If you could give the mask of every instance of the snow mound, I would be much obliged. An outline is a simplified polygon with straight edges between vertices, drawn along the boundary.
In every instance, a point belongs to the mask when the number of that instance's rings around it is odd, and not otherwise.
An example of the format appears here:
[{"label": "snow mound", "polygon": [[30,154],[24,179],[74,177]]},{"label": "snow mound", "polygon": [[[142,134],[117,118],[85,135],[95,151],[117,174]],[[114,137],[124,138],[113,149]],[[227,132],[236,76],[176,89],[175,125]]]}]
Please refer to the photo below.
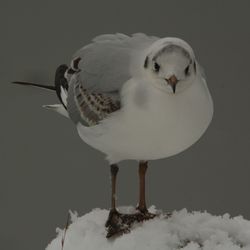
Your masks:
[{"label": "snow mound", "polygon": [[[229,214],[221,216],[214,216],[206,212],[189,212],[185,209],[173,212],[172,216],[168,218],[162,216],[133,226],[130,233],[111,239],[106,239],[106,231],[104,225],[108,216],[109,210],[94,209],[93,211],[79,218],[76,213],[71,213],[71,219],[72,223],[68,228],[65,239],[64,246],[64,250],[171,250],[179,249],[186,250],[240,250],[238,249],[250,250],[250,221],[245,220],[242,216],[231,218]],[[62,250],[61,242],[64,233],[64,229],[57,229],[58,236],[47,246],[46,250]],[[130,212],[134,209],[130,207],[120,208],[123,212]],[[155,208],[151,207],[149,212],[154,212]]]}]

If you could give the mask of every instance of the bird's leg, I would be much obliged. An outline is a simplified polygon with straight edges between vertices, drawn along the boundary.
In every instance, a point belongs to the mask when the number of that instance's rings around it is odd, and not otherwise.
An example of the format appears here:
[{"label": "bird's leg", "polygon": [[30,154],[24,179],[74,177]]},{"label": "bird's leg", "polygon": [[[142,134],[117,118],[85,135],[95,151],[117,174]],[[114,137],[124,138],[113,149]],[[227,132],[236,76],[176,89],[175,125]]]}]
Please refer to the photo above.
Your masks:
[{"label": "bird's leg", "polygon": [[116,179],[119,168],[118,167],[116,164],[112,164],[111,166],[110,164],[111,178],[111,185],[112,189],[111,194],[111,209],[109,213],[109,215],[105,225],[107,229],[107,235],[106,237],[108,238],[114,235],[125,233],[128,231],[127,226],[124,227],[123,224],[122,215],[117,211],[116,206]]},{"label": "bird's leg", "polygon": [[139,204],[137,208],[140,212],[144,213],[148,212],[146,204],[145,189],[145,179],[146,173],[148,166],[146,161],[140,161],[139,166]]},{"label": "bird's leg", "polygon": [[111,182],[112,186],[111,201],[111,210],[116,210],[116,182],[117,174],[119,170],[119,168],[116,164],[112,164],[110,167],[111,173]]},{"label": "bird's leg", "polygon": [[140,161],[139,166],[139,203],[137,207],[137,211],[138,209],[143,215],[142,221],[143,220],[145,220],[153,218],[157,215],[155,214],[149,213],[147,207],[146,203],[145,188],[145,181],[146,173],[148,166],[148,162],[146,161]]},{"label": "bird's leg", "polygon": [[123,214],[118,212],[116,208],[116,179],[118,171],[118,166],[114,164],[110,166],[111,174],[112,187],[111,204],[111,209],[107,220],[105,225],[107,229],[107,233],[106,237],[108,238],[130,232],[131,226],[136,222],[140,222],[154,218],[157,215],[149,213],[146,206],[145,195],[145,176],[147,168],[147,162],[140,162],[139,168],[140,184],[140,191],[139,204],[137,208],[139,211],[139,213],[131,214]]},{"label": "bird's leg", "polygon": [[111,166],[110,164],[111,180],[111,207],[110,214],[111,212],[113,213],[117,213],[116,206],[116,184],[117,174],[119,170],[119,168],[116,164],[112,164]]}]

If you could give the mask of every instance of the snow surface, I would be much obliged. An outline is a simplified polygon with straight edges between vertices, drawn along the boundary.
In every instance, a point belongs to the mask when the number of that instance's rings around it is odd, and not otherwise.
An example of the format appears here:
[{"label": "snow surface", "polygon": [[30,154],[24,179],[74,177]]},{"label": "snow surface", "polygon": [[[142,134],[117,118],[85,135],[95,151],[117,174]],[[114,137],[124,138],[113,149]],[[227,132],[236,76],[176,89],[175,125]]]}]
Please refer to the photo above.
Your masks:
[{"label": "snow surface", "polygon": [[[246,220],[240,216],[232,218],[227,214],[220,216],[215,216],[205,212],[189,212],[185,209],[173,212],[172,216],[167,219],[162,216],[136,225],[132,228],[130,233],[111,239],[106,239],[106,233],[104,225],[109,212],[108,210],[94,209],[93,211],[80,217],[75,213],[71,213],[71,219],[72,223],[69,227],[66,234],[64,246],[64,250],[156,250],[173,250],[177,249],[190,250],[233,250],[246,249],[250,250],[250,221]],[[62,250],[61,241],[64,233],[64,229],[57,229],[58,236],[47,246],[46,250]],[[130,207],[120,208],[120,211],[132,212],[133,208]],[[155,212],[155,208],[151,206],[150,211]]]}]

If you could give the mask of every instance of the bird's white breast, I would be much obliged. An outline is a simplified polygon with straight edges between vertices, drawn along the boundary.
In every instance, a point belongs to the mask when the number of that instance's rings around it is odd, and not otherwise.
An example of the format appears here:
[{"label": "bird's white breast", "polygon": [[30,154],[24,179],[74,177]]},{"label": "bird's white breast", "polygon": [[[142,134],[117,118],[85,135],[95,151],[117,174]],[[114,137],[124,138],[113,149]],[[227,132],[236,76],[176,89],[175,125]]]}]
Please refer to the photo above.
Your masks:
[{"label": "bird's white breast", "polygon": [[181,152],[189,147],[198,140],[207,128],[212,118],[213,112],[213,103],[205,82],[202,78],[198,78],[189,88],[182,92],[177,94],[168,94],[158,89],[147,83],[142,83],[131,80],[126,83],[123,89],[123,108],[109,117],[100,124],[96,126],[87,128],[78,124],[78,130],[79,134],[84,141],[99,150],[105,153],[110,162],[116,162],[128,159],[143,160],[147,160],[163,158],[171,156]]}]

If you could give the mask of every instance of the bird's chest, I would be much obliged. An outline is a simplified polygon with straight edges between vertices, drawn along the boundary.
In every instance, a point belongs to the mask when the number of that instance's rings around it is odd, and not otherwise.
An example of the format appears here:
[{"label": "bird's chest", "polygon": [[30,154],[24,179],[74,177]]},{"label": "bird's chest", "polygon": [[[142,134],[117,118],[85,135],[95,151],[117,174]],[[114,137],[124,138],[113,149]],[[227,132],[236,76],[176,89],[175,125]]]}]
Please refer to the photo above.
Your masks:
[{"label": "bird's chest", "polygon": [[126,101],[123,109],[120,114],[119,121],[112,129],[113,138],[117,145],[119,145],[123,152],[130,152],[128,153],[135,156],[130,158],[153,159],[161,158],[176,154],[182,151],[190,146],[199,139],[206,129],[212,118],[212,102],[208,91],[198,87],[176,95],[169,95],[158,90],[149,92],[132,91],[132,93]]}]

